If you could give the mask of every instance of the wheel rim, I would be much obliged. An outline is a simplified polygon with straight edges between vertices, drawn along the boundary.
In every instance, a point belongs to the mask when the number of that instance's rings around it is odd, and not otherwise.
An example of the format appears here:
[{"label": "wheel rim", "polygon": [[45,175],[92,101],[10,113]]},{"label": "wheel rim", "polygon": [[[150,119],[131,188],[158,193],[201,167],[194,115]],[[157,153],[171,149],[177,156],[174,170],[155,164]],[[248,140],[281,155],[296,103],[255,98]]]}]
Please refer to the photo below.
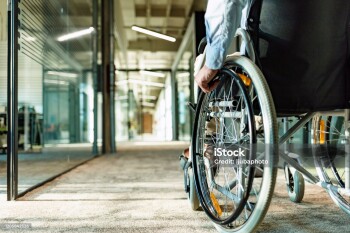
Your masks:
[{"label": "wheel rim", "polygon": [[[205,97],[202,104],[202,113],[200,119],[198,136],[199,138],[197,148],[199,149],[196,158],[198,164],[201,190],[207,213],[213,220],[222,224],[227,224],[235,220],[244,209],[245,203],[251,188],[252,180],[254,171],[253,167],[248,168],[244,166],[233,166],[227,167],[213,164],[212,157],[207,151],[211,147],[222,147],[225,149],[233,146],[246,144],[251,145],[256,141],[252,121],[253,117],[252,112],[252,108],[249,103],[249,96],[243,85],[241,80],[230,71],[226,70],[230,77],[223,77],[220,84],[220,88]],[[242,122],[243,115],[249,118],[243,130],[248,132],[242,135],[242,127],[239,126],[237,121]],[[208,132],[209,127],[205,127],[209,117],[213,117],[208,122],[215,122],[215,132]],[[235,117],[233,113],[241,113],[241,117]],[[227,102],[227,106],[220,107],[221,104],[225,105]],[[225,116],[231,114],[233,116]]]},{"label": "wheel rim", "polygon": [[[236,205],[231,204],[231,212],[227,207],[222,211],[226,213],[225,217],[219,216],[217,209],[213,203],[212,197],[212,193],[209,191],[197,190],[202,198],[203,203],[202,205],[208,216],[215,222],[221,225],[225,225],[226,228],[236,228],[245,224],[254,210],[260,193],[260,188],[262,184],[262,180],[252,183],[254,178],[254,169],[259,169],[263,172],[261,168],[252,166],[249,174],[240,173],[245,176],[246,184],[250,184],[245,186],[246,188],[241,192],[241,196],[245,196],[245,199],[241,198],[241,202]],[[235,100],[239,103],[244,103],[244,107],[251,110],[249,122],[253,123],[249,127],[249,132],[245,136],[250,145],[256,145],[257,139],[254,121],[253,116],[257,117],[261,116],[261,112],[254,107],[255,100],[257,103],[256,92],[253,87],[246,87],[239,76],[235,75],[231,82],[237,82],[239,87],[239,91],[244,98],[240,100]],[[198,145],[195,146],[201,150],[196,151],[196,161],[200,176],[199,177],[199,187],[212,187],[211,183],[208,179],[209,175],[205,172],[205,162],[206,158],[203,155],[205,151],[199,148],[204,148],[204,138],[200,138]],[[206,95],[201,101],[201,106],[205,106],[209,102],[211,97],[210,95]],[[200,121],[198,128],[202,128],[202,132],[196,133],[199,135],[204,134],[204,121]],[[242,72],[241,68],[231,66],[231,68],[238,72]],[[255,148],[250,148],[253,153],[249,156],[255,157]],[[204,119],[206,111],[202,109],[202,115],[201,119]],[[239,142],[238,137],[230,137],[236,141],[234,142]],[[218,141],[217,138],[220,133],[216,132],[215,140]],[[253,108],[257,113],[253,114]],[[241,187],[243,182],[239,183]],[[215,94],[211,95],[215,96]]]},{"label": "wheel rim", "polygon": [[[213,220],[215,227],[221,232],[251,232],[255,230],[264,217],[268,209],[272,196],[276,181],[278,157],[278,142],[277,119],[272,97],[266,81],[263,75],[256,65],[246,58],[241,56],[232,56],[226,61],[225,68],[231,69],[237,73],[245,74],[250,78],[252,84],[248,91],[254,111],[254,117],[257,118],[255,123],[259,122],[262,130],[257,132],[257,144],[263,147],[262,153],[258,155],[257,159],[263,159],[268,162],[254,170],[260,171],[259,178],[254,177],[250,195],[247,201],[253,204],[253,209],[246,214],[247,208],[241,214],[233,223],[224,225]],[[192,157],[195,167],[197,168],[195,156],[197,152],[197,133],[199,114],[203,99],[203,95],[201,95],[198,101],[193,133],[192,138]],[[194,169],[194,175],[196,188],[198,193],[200,189],[200,183],[198,177],[199,176],[198,169]],[[198,194],[199,199],[204,210],[202,196]],[[256,147],[259,153],[262,148]],[[262,109],[260,106],[264,106]]]},{"label": "wheel rim", "polygon": [[[318,116],[313,119],[314,138],[314,144],[313,149],[316,169],[322,181],[332,184],[339,187],[344,188],[345,168],[343,162],[345,158],[344,142],[346,141],[345,135],[344,122],[344,117],[324,116]],[[348,212],[350,211],[350,197],[341,194],[333,190],[329,190],[329,192],[334,201],[344,210]],[[322,138],[326,139],[323,142]]]}]

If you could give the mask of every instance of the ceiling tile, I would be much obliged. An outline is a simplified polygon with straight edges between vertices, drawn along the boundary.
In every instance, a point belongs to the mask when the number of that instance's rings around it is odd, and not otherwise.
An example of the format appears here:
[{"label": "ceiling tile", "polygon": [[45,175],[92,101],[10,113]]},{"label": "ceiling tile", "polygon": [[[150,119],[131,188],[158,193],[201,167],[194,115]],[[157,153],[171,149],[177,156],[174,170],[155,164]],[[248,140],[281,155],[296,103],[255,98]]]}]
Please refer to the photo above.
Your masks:
[{"label": "ceiling tile", "polygon": [[173,27],[185,27],[185,23],[186,19],[184,18],[173,17],[169,17],[168,20],[168,26]]},{"label": "ceiling tile", "polygon": [[149,21],[149,26],[152,27],[163,27],[165,19],[162,17],[151,17]]}]

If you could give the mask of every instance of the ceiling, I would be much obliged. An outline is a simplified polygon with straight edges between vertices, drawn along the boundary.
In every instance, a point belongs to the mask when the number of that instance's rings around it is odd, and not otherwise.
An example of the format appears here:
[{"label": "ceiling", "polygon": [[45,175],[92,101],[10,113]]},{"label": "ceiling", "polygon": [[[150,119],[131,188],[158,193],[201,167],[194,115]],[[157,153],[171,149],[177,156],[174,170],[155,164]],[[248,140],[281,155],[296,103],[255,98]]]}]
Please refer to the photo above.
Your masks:
[{"label": "ceiling", "polygon": [[[114,14],[115,28],[114,32],[116,39],[116,57],[117,67],[125,69],[170,69],[175,55],[181,43],[182,38],[184,34],[193,11],[200,11],[205,9],[206,0],[114,0]],[[70,0],[42,1],[39,5],[35,2],[27,0],[22,3],[21,8],[26,7],[28,14],[39,12],[47,17],[51,16],[55,18],[56,22],[52,26],[52,37],[55,38],[63,34],[92,26],[92,19],[93,7],[92,0]],[[90,45],[89,38],[84,38],[60,43],[63,48],[73,49],[78,61],[85,64],[89,61],[84,59],[84,51],[89,50]],[[132,25],[136,25],[177,38],[175,43],[150,36],[131,30]],[[36,16],[34,14],[27,28],[33,30],[48,24],[42,16]],[[37,37],[40,32],[36,32],[32,37]],[[58,14],[58,18],[57,16],[51,14]]]},{"label": "ceiling", "polygon": [[[170,70],[180,45],[193,11],[204,11],[206,4],[206,0],[114,0],[115,32],[117,39],[118,50],[116,52],[117,67],[132,70]],[[158,87],[150,85],[142,85],[135,83],[128,83],[133,90],[137,90],[134,94],[136,99],[146,103],[143,109],[147,111],[153,109],[152,105],[156,105],[157,99],[146,99],[142,96],[153,97],[158,97],[162,87]],[[145,28],[177,38],[175,43],[171,42],[130,30],[133,25]],[[141,74],[137,72],[130,72],[128,78],[132,80],[142,80],[145,82],[155,82],[164,84],[166,78],[158,78]],[[119,75],[117,78],[125,78]]]},{"label": "ceiling", "polygon": [[[206,0],[115,0],[115,15],[116,26],[123,29],[117,30],[116,34],[122,39],[118,41],[119,47],[126,55],[128,63],[123,62],[120,66],[132,69],[170,69],[174,58],[182,39],[193,11],[205,9]],[[170,42],[130,30],[132,25],[135,25],[165,34],[176,38],[176,42]],[[122,61],[122,55],[118,58]]]}]

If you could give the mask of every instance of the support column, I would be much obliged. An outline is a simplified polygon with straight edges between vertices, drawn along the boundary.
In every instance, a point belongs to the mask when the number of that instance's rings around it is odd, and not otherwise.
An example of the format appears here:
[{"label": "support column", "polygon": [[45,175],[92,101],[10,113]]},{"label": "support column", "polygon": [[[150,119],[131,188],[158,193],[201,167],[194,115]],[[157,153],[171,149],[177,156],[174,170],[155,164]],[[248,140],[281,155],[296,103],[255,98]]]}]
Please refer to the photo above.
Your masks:
[{"label": "support column", "polygon": [[177,90],[176,75],[176,71],[172,70],[171,73],[171,88],[172,106],[172,115],[173,113],[172,122],[172,129],[173,127],[172,134],[173,134],[172,139],[174,141],[179,139],[179,136],[178,131],[179,133],[178,124],[178,111]]},{"label": "support column", "polygon": [[98,135],[98,95],[97,96],[98,90],[98,69],[97,65],[98,55],[98,15],[99,10],[98,5],[98,0],[93,0],[93,26],[95,30],[94,31],[92,38],[92,49],[93,55],[92,59],[93,81],[94,94],[93,99],[94,97],[93,106],[93,113],[94,117],[93,126],[94,124],[93,140],[92,153],[95,155],[99,153],[98,151],[98,147],[97,143]]},{"label": "support column", "polygon": [[115,72],[116,70],[114,62],[114,52],[115,48],[114,45],[115,41],[114,30],[114,0],[110,0],[109,15],[110,22],[109,27],[109,44],[110,42],[109,59],[110,87],[109,92],[110,90],[110,113],[111,133],[111,137],[110,141],[111,149],[111,153],[117,152],[116,151],[116,147],[115,143],[116,139],[115,134],[115,85]]},{"label": "support column", "polygon": [[115,142],[114,111],[114,69],[114,31],[113,4],[113,0],[102,0],[101,16],[102,22],[102,67],[103,79],[102,83],[103,85],[102,89],[103,101],[103,116],[102,123],[103,127],[102,132],[102,138],[103,142],[102,147],[102,153],[111,153],[115,152]]},{"label": "support column", "polygon": [[8,82],[7,84],[8,88],[7,97],[8,97],[7,104],[7,125],[8,129],[7,138],[7,200],[12,201],[17,197],[18,191],[18,71],[17,67],[18,61],[18,26],[19,22],[18,17],[18,0],[8,0]]}]

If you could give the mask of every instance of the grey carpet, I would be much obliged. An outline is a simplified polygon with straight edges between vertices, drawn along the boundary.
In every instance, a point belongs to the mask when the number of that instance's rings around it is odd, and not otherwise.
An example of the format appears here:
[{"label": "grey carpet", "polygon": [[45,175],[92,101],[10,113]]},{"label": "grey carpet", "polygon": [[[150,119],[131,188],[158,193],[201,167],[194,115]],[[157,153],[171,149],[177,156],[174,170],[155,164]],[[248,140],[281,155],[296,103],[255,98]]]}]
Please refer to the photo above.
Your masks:
[{"label": "grey carpet", "polygon": [[[184,145],[179,144],[162,146],[153,146],[128,144],[120,147],[118,155],[102,156],[83,165],[30,193],[16,202],[0,202],[0,232],[148,232],[199,232],[216,232],[214,228],[203,212],[194,212],[190,210],[183,188],[182,174],[179,168],[177,158]],[[274,197],[268,213],[264,221],[259,228],[259,232],[301,232],[305,233],[320,232],[349,232],[349,217],[341,212],[332,202],[323,190],[313,185],[307,185],[303,204],[293,204],[288,199],[282,171],[280,171]],[[30,224],[31,228],[19,229],[11,229],[10,223]]]}]

